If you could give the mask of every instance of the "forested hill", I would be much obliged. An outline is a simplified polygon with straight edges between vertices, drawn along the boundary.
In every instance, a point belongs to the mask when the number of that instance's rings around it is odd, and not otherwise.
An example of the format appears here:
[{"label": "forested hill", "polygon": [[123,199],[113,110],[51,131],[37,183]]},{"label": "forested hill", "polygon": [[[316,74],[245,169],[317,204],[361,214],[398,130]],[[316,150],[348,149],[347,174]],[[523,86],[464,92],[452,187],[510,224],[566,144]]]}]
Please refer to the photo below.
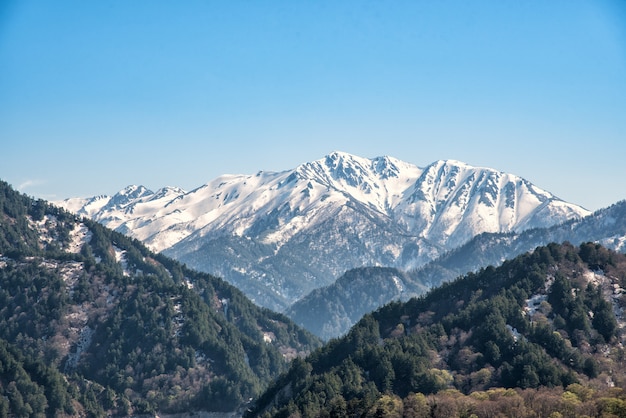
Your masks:
[{"label": "forested hill", "polygon": [[489,267],[432,290],[426,295],[403,303],[395,302],[363,317],[345,337],[333,340],[307,358],[295,360],[288,373],[281,376],[249,412],[248,416],[393,416],[418,417],[495,416],[560,416],[626,416],[626,371],[623,346],[623,334],[626,278],[626,256],[592,243],[575,246],[551,244],[506,262],[498,268]]},{"label": "forested hill", "polygon": [[271,379],[287,369],[289,361],[320,346],[319,340],[297,326],[284,316],[256,306],[239,291],[220,279],[190,270],[175,261],[149,251],[137,241],[111,231],[92,221],[79,218],[43,201],[31,199],[14,191],[6,182],[0,182],[0,416],[96,416],[188,411],[232,411],[243,406],[263,389]]}]

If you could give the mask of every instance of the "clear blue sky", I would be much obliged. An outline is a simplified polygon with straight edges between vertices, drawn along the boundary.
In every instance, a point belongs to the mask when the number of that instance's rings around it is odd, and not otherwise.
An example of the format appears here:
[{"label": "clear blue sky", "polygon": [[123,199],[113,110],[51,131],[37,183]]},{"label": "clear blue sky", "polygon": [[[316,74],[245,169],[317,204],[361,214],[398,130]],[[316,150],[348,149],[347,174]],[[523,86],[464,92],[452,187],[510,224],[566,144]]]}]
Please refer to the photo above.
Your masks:
[{"label": "clear blue sky", "polygon": [[5,0],[0,2],[0,177],[28,195],[50,199],[114,193],[129,184],[142,184],[154,190],[166,185],[193,189],[224,173],[249,173],[286,170],[338,150],[366,157],[390,155],[423,167],[437,159],[454,159],[517,174],[564,199],[594,210],[626,198],[626,0],[396,1],[85,1]]}]

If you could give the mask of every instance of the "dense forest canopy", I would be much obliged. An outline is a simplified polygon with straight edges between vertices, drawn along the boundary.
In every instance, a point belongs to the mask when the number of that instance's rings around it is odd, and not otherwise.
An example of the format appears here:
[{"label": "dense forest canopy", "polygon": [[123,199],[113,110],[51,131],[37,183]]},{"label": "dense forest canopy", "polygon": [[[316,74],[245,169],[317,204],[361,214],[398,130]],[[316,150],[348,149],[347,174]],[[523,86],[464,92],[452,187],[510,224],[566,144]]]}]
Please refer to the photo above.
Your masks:
[{"label": "dense forest canopy", "polygon": [[[598,244],[586,243],[578,247],[567,244],[551,244],[506,262],[498,268],[489,267],[447,283],[405,303],[395,302],[365,316],[345,337],[333,340],[306,358],[295,361],[288,373],[281,376],[248,412],[250,416],[469,416],[537,416],[539,407],[570,416],[613,414],[625,417],[626,405],[623,337],[623,309],[626,304],[626,256],[606,249]],[[481,415],[482,410],[490,410],[494,415]]]},{"label": "dense forest canopy", "polygon": [[319,340],[293,323],[284,316],[256,306],[239,291],[222,280],[190,269],[164,256],[152,253],[137,241],[111,231],[92,221],[79,218],[40,200],[34,200],[16,192],[6,183],[0,181],[0,416],[52,416],[61,415],[100,416],[202,410],[232,412],[259,394],[271,379],[286,369],[290,360],[319,346]]}]

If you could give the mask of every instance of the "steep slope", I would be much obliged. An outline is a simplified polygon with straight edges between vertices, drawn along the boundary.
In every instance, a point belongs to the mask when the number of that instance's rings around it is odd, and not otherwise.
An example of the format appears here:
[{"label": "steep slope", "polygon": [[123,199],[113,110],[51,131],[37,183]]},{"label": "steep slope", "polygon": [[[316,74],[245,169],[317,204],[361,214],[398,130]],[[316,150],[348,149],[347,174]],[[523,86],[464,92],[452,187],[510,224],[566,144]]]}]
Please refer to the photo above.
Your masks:
[{"label": "steep slope", "polygon": [[372,267],[366,267],[351,270],[345,273],[333,284],[313,291],[289,307],[285,314],[306,329],[326,340],[342,335],[346,332],[365,314],[375,310],[393,300],[405,299],[412,296],[424,293],[428,288],[416,284],[408,275],[394,268]]},{"label": "steep slope", "polygon": [[[238,290],[220,279],[188,269],[172,259],[151,252],[138,241],[109,230],[97,223],[16,193],[5,182],[0,182],[0,410],[12,416],[74,415],[79,416],[129,415],[162,412],[193,411],[233,411],[253,397],[294,358],[320,345],[319,341],[284,316],[256,306]],[[145,190],[136,189],[138,195],[145,194]]]},{"label": "steep slope", "polygon": [[413,280],[424,283],[430,286],[436,286],[445,281],[451,280],[467,272],[474,271],[489,265],[497,265],[520,254],[552,242],[569,242],[575,245],[585,242],[597,242],[610,249],[620,252],[626,252],[626,201],[621,201],[607,208],[598,210],[591,215],[579,220],[573,220],[547,228],[538,228],[524,231],[520,233],[494,234],[482,234],[460,247],[427,264],[421,268],[409,273]]},{"label": "steep slope", "polygon": [[622,345],[626,339],[623,295],[626,284],[626,255],[615,253],[597,244],[587,243],[578,247],[552,244],[506,262],[498,268],[490,267],[431,290],[426,296],[403,303],[392,303],[365,317],[344,337],[334,340],[305,359],[294,362],[289,372],[278,379],[249,412],[248,416],[470,416],[548,416],[555,411],[561,416],[620,414],[615,407],[624,403],[626,379]]},{"label": "steep slope", "polygon": [[479,233],[494,232],[521,231],[526,229],[555,225],[554,219],[567,220],[587,212],[557,199],[549,193],[516,176],[489,169],[475,168],[460,162],[452,161],[438,161],[425,168],[405,200],[395,210],[396,215],[406,224],[408,230],[425,230],[424,237],[449,249],[461,245]]},{"label": "steep slope", "polygon": [[222,176],[190,192],[168,187],[153,193],[142,187],[130,186],[112,198],[101,196],[89,199],[68,199],[59,205],[140,240],[152,248],[198,269],[218,275],[236,285],[260,305],[283,309],[310,291],[330,283],[350,268],[379,265],[407,269],[416,268],[484,232],[506,232],[557,224],[570,219],[578,219],[590,213],[575,205],[569,204],[515,176],[454,161],[438,161],[423,169],[390,157],[367,159],[335,151],[324,158],[281,173],[260,172],[255,175],[230,175]]},{"label": "steep slope", "polygon": [[[402,292],[397,292],[384,285],[389,279],[383,270],[368,270],[356,269],[349,272],[351,279],[347,280],[342,276],[336,282],[311,292],[290,307],[285,313],[300,325],[326,340],[343,335],[364,314],[394,300],[407,300],[411,297],[420,295],[427,289],[452,280],[468,272],[473,272],[490,265],[498,265],[507,259],[511,259],[523,253],[552,242],[569,242],[577,245],[584,242],[597,242],[612,250],[626,252],[626,201],[622,201],[579,220],[574,220],[548,228],[537,228],[517,233],[486,233],[478,235],[467,243],[449,252],[419,268],[407,273],[397,272],[398,277],[403,277],[404,288]],[[355,299],[353,295],[361,295],[363,300],[358,303],[350,303],[350,299]],[[376,294],[375,300],[367,296]]]}]

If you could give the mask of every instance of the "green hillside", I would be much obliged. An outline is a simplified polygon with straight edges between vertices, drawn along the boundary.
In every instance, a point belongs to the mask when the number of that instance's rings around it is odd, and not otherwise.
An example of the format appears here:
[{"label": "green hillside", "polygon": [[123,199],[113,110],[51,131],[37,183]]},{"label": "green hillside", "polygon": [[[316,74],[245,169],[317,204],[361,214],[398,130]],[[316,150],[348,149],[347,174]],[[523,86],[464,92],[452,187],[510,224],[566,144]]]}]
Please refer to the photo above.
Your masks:
[{"label": "green hillside", "polygon": [[39,200],[34,200],[16,192],[6,183],[0,181],[0,416],[96,416],[188,411],[232,411],[244,406],[254,397],[297,356],[306,354],[320,345],[319,340],[282,315],[257,307],[239,291],[220,279],[193,271],[166,257],[152,253],[137,241],[111,231],[94,222],[74,216]]},{"label": "green hillside", "polygon": [[552,244],[506,262],[498,268],[488,267],[475,274],[470,274],[432,290],[425,296],[402,303],[392,303],[365,317],[343,338],[333,340],[307,358],[295,360],[288,373],[282,375],[248,412],[248,416],[398,416],[459,417],[482,416],[626,416],[626,371],[622,344],[623,308],[626,304],[626,256],[589,243],[576,247],[566,243],[562,245]]}]

